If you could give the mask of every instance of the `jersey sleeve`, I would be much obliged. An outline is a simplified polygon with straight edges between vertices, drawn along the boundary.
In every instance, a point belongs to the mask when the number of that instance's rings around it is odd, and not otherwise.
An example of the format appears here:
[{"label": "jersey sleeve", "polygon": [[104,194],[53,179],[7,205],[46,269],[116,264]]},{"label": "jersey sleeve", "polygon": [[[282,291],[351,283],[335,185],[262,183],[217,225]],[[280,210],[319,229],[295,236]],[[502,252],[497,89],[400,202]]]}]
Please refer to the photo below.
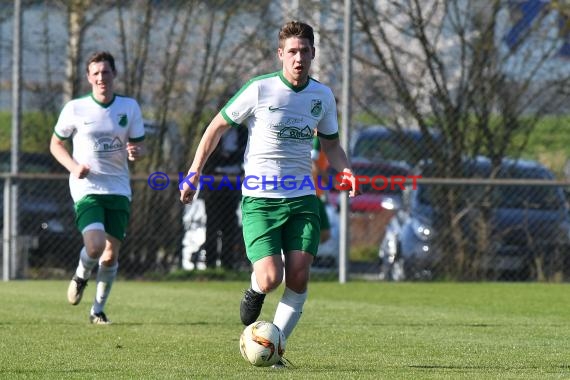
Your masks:
[{"label": "jersey sleeve", "polygon": [[318,124],[317,129],[319,136],[326,138],[333,138],[338,137],[338,133],[339,129],[338,124],[338,118],[337,114],[336,101],[332,93],[329,89],[329,94],[327,97],[326,104],[324,108],[325,113],[323,117]]},{"label": "jersey sleeve", "polygon": [[62,140],[70,138],[73,134],[76,128],[74,118],[74,114],[72,102],[68,102],[63,108],[59,116],[56,124],[54,128],[54,133]]},{"label": "jersey sleeve", "polygon": [[140,107],[137,102],[133,100],[132,122],[129,128],[129,142],[139,142],[144,140],[145,136],[144,124]]},{"label": "jersey sleeve", "polygon": [[235,94],[221,110],[222,115],[227,122],[234,126],[238,126],[252,114],[258,102],[258,95],[259,93],[256,81],[250,80]]}]

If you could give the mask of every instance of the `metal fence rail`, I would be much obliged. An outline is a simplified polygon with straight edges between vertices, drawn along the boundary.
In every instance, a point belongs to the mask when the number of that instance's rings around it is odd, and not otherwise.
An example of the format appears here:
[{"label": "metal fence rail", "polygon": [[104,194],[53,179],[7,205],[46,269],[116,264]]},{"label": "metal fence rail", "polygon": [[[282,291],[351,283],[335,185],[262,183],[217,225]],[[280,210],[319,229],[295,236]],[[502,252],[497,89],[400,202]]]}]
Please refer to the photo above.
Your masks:
[{"label": "metal fence rail", "polygon": [[[350,256],[349,275],[375,280],[411,280],[422,279],[567,281],[570,277],[570,226],[567,195],[570,191],[570,182],[556,180],[421,178],[415,190],[409,187],[400,194],[374,198],[383,205],[372,211],[350,211]],[[176,271],[198,271],[210,268],[222,268],[228,271],[250,271],[250,266],[245,256],[239,213],[239,190],[218,194],[213,191],[201,191],[192,206],[183,206],[179,201],[177,183],[171,183],[163,191],[149,187],[148,176],[133,176],[133,199],[130,226],[120,255],[121,275],[127,278],[139,278],[152,274],[155,279]],[[82,242],[74,223],[74,214],[65,174],[28,173],[20,175],[0,174],[0,182],[3,187],[3,228],[2,264],[4,279],[25,278],[68,278],[75,268]],[[338,268],[338,209],[330,201],[328,208],[332,229],[331,239],[321,245],[321,251],[314,265],[314,273],[329,274],[334,281]],[[16,235],[7,230],[7,196],[14,187],[7,184],[18,184],[18,229]],[[422,197],[429,197],[429,207],[422,203]],[[456,207],[449,207],[451,199],[458,199]],[[510,201],[519,203],[501,204]]]}]

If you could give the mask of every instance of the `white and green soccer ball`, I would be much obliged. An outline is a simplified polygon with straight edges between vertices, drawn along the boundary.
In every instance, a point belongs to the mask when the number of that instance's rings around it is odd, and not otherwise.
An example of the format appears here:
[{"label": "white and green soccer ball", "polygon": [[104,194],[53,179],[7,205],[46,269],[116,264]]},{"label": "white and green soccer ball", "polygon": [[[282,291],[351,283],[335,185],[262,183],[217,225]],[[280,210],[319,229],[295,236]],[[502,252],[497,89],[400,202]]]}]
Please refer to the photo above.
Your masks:
[{"label": "white and green soccer ball", "polygon": [[270,366],[276,364],[282,357],[285,351],[285,338],[283,333],[277,326],[270,322],[264,321],[256,321],[245,328],[242,333],[240,339],[240,351],[244,359],[255,366],[264,367]]}]

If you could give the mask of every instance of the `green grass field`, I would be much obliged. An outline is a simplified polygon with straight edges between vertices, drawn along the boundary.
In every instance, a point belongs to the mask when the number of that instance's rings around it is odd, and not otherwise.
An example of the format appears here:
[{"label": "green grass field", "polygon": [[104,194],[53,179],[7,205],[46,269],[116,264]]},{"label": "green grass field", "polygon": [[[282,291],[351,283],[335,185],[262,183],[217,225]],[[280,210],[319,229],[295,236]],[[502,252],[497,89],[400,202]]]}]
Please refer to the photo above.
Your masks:
[{"label": "green grass field", "polygon": [[[115,324],[108,326],[94,326],[87,323],[90,301],[94,293],[94,283],[88,286],[83,302],[77,306],[67,305],[66,298],[67,281],[15,281],[0,284],[0,378],[76,379],[227,379],[250,378],[333,379],[429,379],[435,378],[510,379],[551,379],[570,378],[570,284],[468,283],[389,283],[351,282],[343,285],[332,282],[312,282],[302,321],[287,343],[286,357],[296,366],[288,369],[255,368],[245,362],[239,352],[238,343],[241,330],[238,308],[245,282],[148,282],[120,281],[116,283],[106,311]],[[271,320],[281,289],[267,297],[261,319]]]}]

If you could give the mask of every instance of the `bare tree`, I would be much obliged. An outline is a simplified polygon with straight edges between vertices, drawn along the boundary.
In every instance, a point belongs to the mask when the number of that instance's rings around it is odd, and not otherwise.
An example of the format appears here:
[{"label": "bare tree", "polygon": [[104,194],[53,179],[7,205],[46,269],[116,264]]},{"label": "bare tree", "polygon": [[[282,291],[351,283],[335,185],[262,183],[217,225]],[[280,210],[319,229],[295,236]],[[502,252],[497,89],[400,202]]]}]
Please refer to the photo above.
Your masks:
[{"label": "bare tree", "polygon": [[[155,95],[155,126],[159,129],[146,141],[149,152],[142,169],[147,171],[156,169],[171,171],[181,158],[174,153],[172,149],[164,150],[166,136],[172,126],[168,121],[170,114],[171,100],[176,91],[175,87],[178,83],[178,69],[187,47],[190,35],[189,30],[192,22],[196,16],[194,12],[195,1],[186,2],[182,1],[176,3],[169,12],[171,17],[166,34],[163,58],[160,63],[161,80]],[[133,248],[123,260],[137,265],[129,265],[138,271],[144,271],[162,269],[169,269],[171,265],[177,264],[176,259],[179,255],[179,242],[182,235],[181,228],[170,228],[159,234],[155,233],[163,226],[180,226],[182,208],[175,208],[169,207],[172,203],[173,196],[171,192],[159,192],[146,190],[136,194],[136,201],[140,206],[136,220],[141,221],[133,223],[133,229],[138,236],[147,236],[144,242],[133,241]],[[144,68],[146,61],[146,42],[136,45],[144,55],[135,57],[136,65]],[[133,72],[132,81],[141,80],[144,75],[144,70]],[[148,8],[145,14],[150,17],[152,3],[147,3]],[[157,214],[155,211],[157,207],[166,211]],[[150,25],[148,16],[146,25]],[[146,34],[150,31],[143,29]],[[140,262],[141,257],[146,258]]]},{"label": "bare tree", "polygon": [[[438,170],[434,175],[444,177],[461,177],[460,165],[462,157],[483,154],[489,155],[497,166],[505,155],[518,155],[524,148],[538,120],[547,113],[560,111],[568,102],[568,87],[570,80],[568,72],[552,72],[551,64],[560,45],[560,39],[550,32],[557,29],[558,17],[547,6],[537,14],[531,26],[505,41],[505,33],[512,21],[503,1],[447,0],[405,0],[381,2],[370,0],[354,0],[354,6],[356,47],[354,57],[359,77],[356,81],[369,84],[361,91],[356,93],[355,100],[361,108],[381,119],[390,119],[396,128],[406,124],[416,125],[428,138],[430,128],[435,126],[441,131],[445,144],[444,148],[432,144],[433,157]],[[445,254],[443,262],[448,264],[446,274],[456,278],[471,278],[472,257],[471,250],[475,249],[460,229],[459,197],[457,188],[444,188],[439,220],[442,228],[440,247]]]},{"label": "bare tree", "polygon": [[97,2],[90,0],[64,0],[57,3],[65,9],[67,17],[68,37],[67,51],[66,76],[63,87],[63,101],[66,102],[78,96],[80,93],[83,77],[80,70],[83,66],[82,48],[85,40],[85,34],[92,25],[99,21],[104,14],[110,11],[116,2],[108,0]]},{"label": "bare tree", "polygon": [[[125,92],[137,99],[141,98],[142,87],[145,77],[145,67],[147,63],[151,39],[153,23],[156,20],[155,15],[155,7],[152,0],[137,0],[130,4],[123,2],[119,2],[116,7],[118,14],[118,22],[120,45],[120,50],[122,54],[123,62],[125,62],[123,80],[125,87]],[[132,23],[127,23],[125,12],[125,8],[128,4],[129,10],[135,14]],[[131,31],[132,35],[128,35],[127,30]],[[133,24],[137,25],[133,27],[128,27]]]},{"label": "bare tree", "polygon": [[[229,1],[215,1],[211,4],[195,1],[180,1],[171,3],[169,8],[160,10],[162,20],[168,19],[166,28],[159,32],[153,29],[152,36],[159,43],[154,52],[155,61],[148,65],[146,55],[134,55],[138,66],[146,69],[132,76],[139,79],[150,70],[156,74],[154,82],[145,81],[146,91],[152,92],[152,117],[156,128],[147,140],[149,155],[142,166],[137,165],[137,171],[147,173],[156,170],[175,172],[180,169],[180,165],[186,166],[196,141],[200,136],[207,121],[219,107],[229,99],[229,94],[243,84],[244,78],[264,56],[258,47],[263,45],[258,42],[265,18],[259,16],[267,12],[268,1],[245,5]],[[172,207],[172,200],[178,197],[170,191],[156,192],[147,188],[135,194],[134,202],[140,206],[136,211],[137,217],[133,218],[132,229],[137,236],[155,237],[139,241],[133,240],[127,248],[129,252],[122,260],[139,271],[167,269],[178,261],[179,246],[183,233],[181,224],[183,207]],[[158,235],[154,232],[165,226],[179,226],[168,229]],[[145,28],[135,38],[145,38]],[[253,25],[241,19],[258,20]],[[171,120],[180,120],[179,129]],[[172,191],[178,191],[177,184],[173,182]],[[157,207],[166,211],[156,214]],[[153,13],[147,9],[145,15]]]},{"label": "bare tree", "polygon": [[[184,157],[189,159],[203,130],[203,126],[212,115],[216,111],[228,100],[231,94],[243,85],[248,76],[254,75],[258,70],[267,67],[267,47],[266,32],[270,23],[268,16],[270,1],[263,1],[246,5],[230,1],[219,1],[218,7],[211,7],[197,27],[202,30],[195,30],[202,40],[199,45],[203,46],[196,58],[194,63],[198,69],[198,73],[192,73],[195,79],[193,83],[190,112],[189,116],[183,128],[182,135],[184,139]],[[234,32],[239,29],[238,35]]]}]

